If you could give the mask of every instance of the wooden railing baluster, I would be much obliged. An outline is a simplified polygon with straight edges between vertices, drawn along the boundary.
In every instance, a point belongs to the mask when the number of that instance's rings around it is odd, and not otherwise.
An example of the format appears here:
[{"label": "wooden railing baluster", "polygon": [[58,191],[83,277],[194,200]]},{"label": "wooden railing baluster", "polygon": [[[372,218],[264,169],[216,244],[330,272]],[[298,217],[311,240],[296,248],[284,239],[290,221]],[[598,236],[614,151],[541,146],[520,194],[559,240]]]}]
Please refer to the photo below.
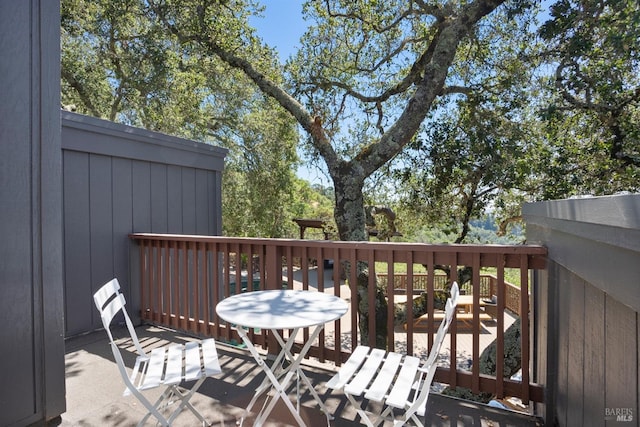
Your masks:
[{"label": "wooden railing baluster", "polygon": [[[529,307],[529,286],[528,279],[529,275],[528,258],[521,255],[520,260],[521,286],[520,298],[521,308],[520,312],[521,326],[521,351],[523,355],[529,355],[529,340],[530,336],[529,319],[530,312]],[[522,392],[520,397],[524,404],[529,404],[529,357],[522,357],[521,363],[522,381]]]},{"label": "wooden railing baluster", "polygon": [[496,304],[497,323],[496,360],[496,372],[501,374],[496,375],[497,382],[496,387],[496,394],[498,398],[504,397],[504,377],[502,374],[504,371],[504,315],[505,301],[504,297],[505,293],[504,272],[504,257],[500,255],[497,255],[497,281],[496,285],[497,289],[493,291],[497,297]]}]

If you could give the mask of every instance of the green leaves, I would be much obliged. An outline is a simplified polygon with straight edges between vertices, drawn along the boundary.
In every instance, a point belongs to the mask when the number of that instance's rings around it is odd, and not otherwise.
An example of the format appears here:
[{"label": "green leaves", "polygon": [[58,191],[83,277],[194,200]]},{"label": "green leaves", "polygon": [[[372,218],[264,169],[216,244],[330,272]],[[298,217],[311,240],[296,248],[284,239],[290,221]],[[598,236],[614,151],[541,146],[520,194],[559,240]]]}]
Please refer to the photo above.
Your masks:
[{"label": "green leaves", "polygon": [[292,232],[291,216],[327,215],[310,209],[305,196],[323,205],[292,175],[297,161],[298,125],[308,134],[300,143],[314,159],[323,159],[336,186],[338,229],[347,237],[360,237],[362,201],[404,202],[410,215],[441,226],[460,240],[468,234],[470,221],[490,208],[500,220],[518,217],[517,208],[524,201],[586,193],[599,194],[640,190],[640,11],[633,0],[559,0],[553,4],[547,22],[537,25],[537,0],[419,1],[338,0],[306,1],[303,8],[309,27],[298,52],[283,68],[274,52],[247,23],[249,15],[262,13],[258,0],[62,0],[62,103],[76,105],[79,112],[222,145],[230,149],[225,176],[224,215],[226,232],[239,235],[281,236]]},{"label": "green leaves", "polygon": [[638,177],[640,165],[640,142],[638,128],[640,101],[640,12],[635,1],[629,0],[560,0],[551,7],[551,19],[541,27],[540,34],[548,47],[543,58],[555,66],[555,78],[552,96],[543,116],[547,128],[553,155],[549,164],[560,169],[559,177],[568,176],[574,185],[558,192],[554,191],[545,193],[556,197],[583,193],[600,195],[620,191],[637,191],[640,187]]},{"label": "green leaves", "polygon": [[230,150],[226,163],[223,192],[224,229],[228,234],[279,237],[295,232],[287,204],[282,201],[291,199],[291,191],[297,159],[296,146],[298,136],[294,121],[281,108],[258,91],[245,75],[231,68],[189,37],[181,38],[167,27],[196,32],[199,36],[213,38],[255,60],[262,71],[277,81],[281,80],[272,51],[262,46],[246,22],[247,14],[259,11],[254,2],[241,1],[159,0],[62,0],[62,103],[76,105],[77,112],[223,146]]}]

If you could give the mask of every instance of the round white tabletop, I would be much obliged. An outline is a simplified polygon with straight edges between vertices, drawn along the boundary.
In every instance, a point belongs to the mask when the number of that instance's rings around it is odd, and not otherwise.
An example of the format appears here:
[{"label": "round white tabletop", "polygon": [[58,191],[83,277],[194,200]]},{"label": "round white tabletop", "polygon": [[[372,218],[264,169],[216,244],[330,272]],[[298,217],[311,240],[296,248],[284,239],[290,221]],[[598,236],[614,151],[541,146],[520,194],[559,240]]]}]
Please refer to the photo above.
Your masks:
[{"label": "round white tabletop", "polygon": [[338,297],[320,292],[296,290],[268,290],[266,291],[246,292],[229,297],[220,302],[216,307],[217,314],[224,320],[231,323],[251,328],[274,329],[285,329],[307,327],[326,323],[342,317],[348,311],[348,304]]}]

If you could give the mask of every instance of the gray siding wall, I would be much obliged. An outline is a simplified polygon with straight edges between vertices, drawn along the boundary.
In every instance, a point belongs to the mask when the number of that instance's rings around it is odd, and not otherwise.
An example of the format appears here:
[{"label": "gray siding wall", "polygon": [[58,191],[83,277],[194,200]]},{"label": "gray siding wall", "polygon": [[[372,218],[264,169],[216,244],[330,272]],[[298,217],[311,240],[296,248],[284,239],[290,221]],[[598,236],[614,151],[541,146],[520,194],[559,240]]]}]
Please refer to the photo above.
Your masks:
[{"label": "gray siding wall", "polygon": [[[640,404],[639,395],[640,373],[640,326],[638,314],[640,310],[640,194],[535,203],[524,206],[523,212],[527,225],[527,242],[547,245],[549,264],[547,271],[539,275],[534,293],[537,324],[536,376],[538,381],[547,386],[546,407],[541,408],[548,423],[566,426],[638,425]],[[628,422],[617,421],[617,416],[626,414]]]},{"label": "gray siding wall", "polygon": [[0,194],[0,340],[0,426],[26,425],[59,416],[65,409],[63,315],[61,161],[59,108],[60,104],[59,35],[60,27],[59,2],[47,0],[2,0],[0,6]]},{"label": "gray siding wall", "polygon": [[62,130],[64,201],[65,336],[71,336],[102,327],[91,297],[102,284],[114,277],[118,277],[127,297],[130,314],[136,317],[139,309],[139,277],[136,271],[130,269],[130,244],[128,234],[134,232],[215,235],[221,234],[221,177],[226,150],[216,147],[63,111],[62,116]]}]

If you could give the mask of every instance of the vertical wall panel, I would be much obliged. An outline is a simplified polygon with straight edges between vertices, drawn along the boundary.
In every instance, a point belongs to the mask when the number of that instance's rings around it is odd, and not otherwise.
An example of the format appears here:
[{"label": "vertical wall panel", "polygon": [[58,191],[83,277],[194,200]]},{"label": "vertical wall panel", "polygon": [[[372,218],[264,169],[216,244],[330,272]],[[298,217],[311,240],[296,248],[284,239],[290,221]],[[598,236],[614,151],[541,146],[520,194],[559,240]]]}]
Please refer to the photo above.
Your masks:
[{"label": "vertical wall panel", "polygon": [[150,166],[150,183],[151,187],[150,198],[150,204],[151,226],[150,231],[154,233],[168,233],[168,202],[167,179],[167,169],[166,165],[152,163]]},{"label": "vertical wall panel", "polygon": [[640,195],[622,195],[527,204],[523,208],[523,216],[527,224],[527,242],[547,245],[549,267],[547,276],[539,286],[550,291],[537,300],[537,304],[546,304],[548,316],[536,317],[537,341],[547,345],[547,360],[537,362],[538,380],[546,386],[548,398],[545,402],[544,414],[546,422],[552,425],[591,425],[595,426],[637,424],[639,410],[640,354],[639,332],[640,288]]},{"label": "vertical wall panel", "polygon": [[132,181],[132,161],[128,159],[116,158],[112,158],[112,194],[113,206],[112,210],[113,220],[113,233],[112,240],[114,249],[113,260],[113,276],[123,279],[120,282],[126,297],[130,300],[129,261],[129,244],[127,235],[133,230],[133,204]]},{"label": "vertical wall panel", "polygon": [[93,307],[85,303],[91,296],[90,219],[89,192],[89,155],[85,153],[69,152],[64,157],[63,177],[64,195],[64,214],[65,288],[65,325],[67,333],[72,334],[80,333],[86,330],[87,321],[92,325]]},{"label": "vertical wall panel", "polygon": [[131,314],[136,317],[139,301],[139,274],[130,270],[131,248],[128,234],[135,232],[220,234],[221,218],[208,218],[212,215],[220,215],[221,208],[211,209],[212,204],[221,204],[219,178],[214,189],[209,186],[209,175],[220,176],[226,151],[218,148],[71,113],[63,112],[62,144],[65,167],[64,183],[65,197],[64,211],[65,225],[65,283],[67,323],[66,330],[67,337],[101,327],[92,299],[92,293],[106,281],[113,277],[119,277],[129,304]]},{"label": "vertical wall panel", "polygon": [[[91,261],[91,275],[90,298],[100,286],[113,278],[113,219],[111,163],[111,158],[99,155],[91,154],[89,164],[89,194],[90,236],[91,246],[90,251]],[[100,320],[96,309],[92,309],[93,324],[98,326]]]},{"label": "vertical wall panel", "polygon": [[182,195],[183,227],[183,234],[197,234],[196,196],[196,191],[195,170],[184,168],[182,170]]},{"label": "vertical wall panel", "polygon": [[59,103],[59,51],[59,2],[40,0],[0,1],[0,118],[0,311],[5,321],[0,331],[0,425],[30,425],[61,414],[65,409],[64,372],[62,258],[62,204]]},{"label": "vertical wall panel", "polygon": [[[16,393],[1,393],[0,405],[11,409],[8,414],[0,414],[0,426],[34,413],[35,387],[35,372],[31,369],[25,371],[26,378],[22,378],[22,370],[8,367],[24,367],[23,363],[33,366],[36,354],[32,339],[34,335],[34,314],[32,308],[34,285],[31,239],[31,219],[32,212],[31,197],[32,173],[30,137],[29,103],[21,101],[18,93],[31,94],[31,81],[22,77],[30,70],[29,17],[28,7],[11,6],[10,1],[0,5],[0,52],[2,59],[0,63],[0,91],[3,95],[0,119],[0,216],[0,258],[0,275],[2,282],[0,289],[0,311],[6,319],[25,319],[25,322],[13,322],[15,327],[1,329],[0,383],[17,385]],[[9,34],[8,30],[15,31],[14,35]],[[3,59],[12,57],[12,62]]]},{"label": "vertical wall panel", "polygon": [[175,234],[179,234],[183,232],[182,215],[181,190],[182,186],[182,174],[181,167],[173,165],[169,165],[167,168],[167,200],[168,204],[167,209],[167,213],[168,233]]},{"label": "vertical wall panel", "polygon": [[217,185],[216,177],[219,173],[209,172],[207,177],[208,181],[207,188],[208,186],[209,213],[208,217],[209,221],[209,229],[222,229],[222,223],[218,224],[217,221],[221,220],[221,214],[222,204],[221,195],[216,189],[218,188]]},{"label": "vertical wall panel", "polygon": [[605,364],[605,354],[602,350],[605,346],[605,322],[604,293],[591,286],[585,286],[585,317],[584,322],[585,326],[584,357],[584,375],[585,379],[584,388],[584,421],[600,419],[605,410],[605,382],[603,372]]},{"label": "vertical wall panel", "polygon": [[[567,328],[558,328],[557,333],[558,345],[557,364],[559,368],[557,376],[557,393],[556,397],[557,413],[557,417],[560,425],[567,425],[567,420],[569,401],[567,386],[568,382],[568,375],[567,368],[568,364],[569,340],[568,334],[569,332]],[[559,312],[557,318],[559,324],[569,325],[569,313],[568,306],[570,303],[567,290],[570,285],[566,279],[556,282],[559,290],[557,297]]]},{"label": "vertical wall panel", "polygon": [[150,164],[142,161],[133,161],[132,173],[133,227],[134,230],[151,230],[151,187]]},{"label": "vertical wall panel", "polygon": [[[534,325],[534,330],[535,344],[533,348],[534,354],[534,375],[532,378],[534,382],[542,384],[547,384],[549,379],[548,370],[548,362],[553,359],[554,350],[556,343],[556,339],[549,329],[549,316],[555,311],[552,306],[557,299],[550,296],[552,291],[549,286],[549,275],[555,264],[549,263],[547,266],[547,270],[535,271],[534,274],[535,279],[532,284],[532,292],[533,296],[532,307],[534,314],[533,318],[537,320]],[[545,401],[555,401],[555,388],[547,386],[545,390]],[[534,406],[536,413],[545,418],[547,406],[542,402]]]},{"label": "vertical wall panel", "polygon": [[0,288],[0,311],[4,319],[11,319],[1,331],[0,340],[0,384],[10,385],[0,395],[0,407],[9,409],[7,414],[0,413],[0,425],[10,424],[33,415],[36,411],[36,372],[31,368],[39,361],[34,344],[35,331],[33,306],[36,281],[34,274],[32,236],[32,226],[39,226],[30,222],[33,212],[31,188],[36,185],[31,156],[29,102],[24,102],[18,94],[31,94],[32,82],[23,76],[30,71],[30,17],[27,3],[21,8],[16,2],[5,2],[0,5],[0,59],[0,92],[3,98],[0,117],[0,238],[0,277],[2,281]]},{"label": "vertical wall panel", "polygon": [[[568,297],[568,305],[562,308],[569,313],[568,331],[567,388],[567,394],[571,396],[584,395],[584,384],[585,376],[590,375],[583,370],[571,369],[569,367],[580,366],[584,366],[585,322],[584,283],[579,280],[573,280],[569,282]],[[570,405],[567,409],[567,425],[571,426],[581,427],[585,426],[583,416],[584,410],[583,401],[579,399],[571,399]]]},{"label": "vertical wall panel", "polygon": [[624,305],[612,298],[606,296],[605,303],[606,328],[605,337],[605,363],[604,376],[606,393],[605,398],[605,409],[630,409],[634,416],[633,421],[637,423],[638,409],[635,405],[638,392],[637,373],[639,366],[636,338],[637,334],[637,314]]},{"label": "vertical wall panel", "polygon": [[209,228],[209,223],[210,225],[209,217],[211,213],[209,203],[210,199],[208,185],[208,176],[207,171],[199,170],[195,170],[195,208],[196,220],[196,234],[204,234]]}]

